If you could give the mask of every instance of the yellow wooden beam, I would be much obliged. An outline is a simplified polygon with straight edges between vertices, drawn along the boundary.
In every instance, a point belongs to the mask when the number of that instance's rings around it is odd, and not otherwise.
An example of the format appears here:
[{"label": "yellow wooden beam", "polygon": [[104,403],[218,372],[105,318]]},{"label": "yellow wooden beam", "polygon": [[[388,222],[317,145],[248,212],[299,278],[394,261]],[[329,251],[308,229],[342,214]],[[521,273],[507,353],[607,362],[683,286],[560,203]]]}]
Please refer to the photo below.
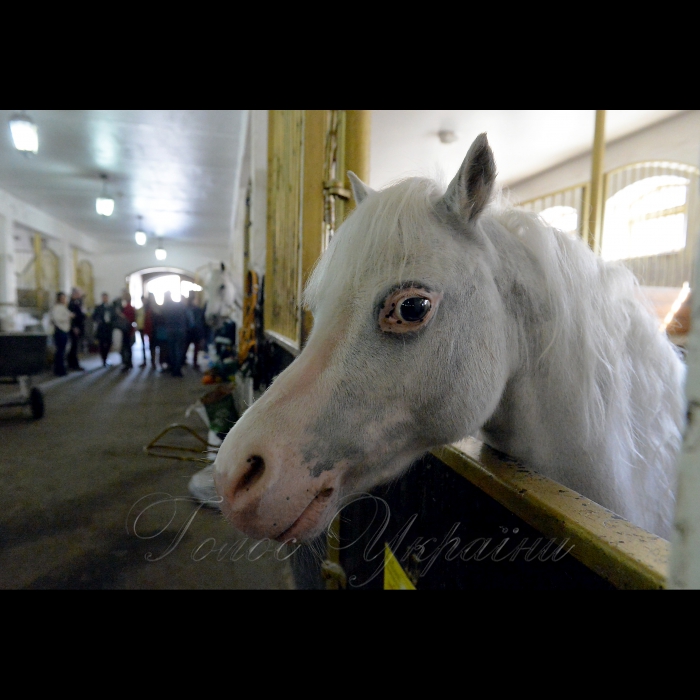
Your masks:
[{"label": "yellow wooden beam", "polygon": [[265,292],[266,300],[264,312],[266,333],[272,330],[285,338],[298,353],[301,341],[301,317],[300,313],[303,197],[303,183],[305,110],[270,110],[268,131],[267,234],[267,248]]},{"label": "yellow wooden beam", "polygon": [[592,163],[590,193],[590,203],[588,225],[588,244],[596,253],[600,253],[602,230],[605,204],[604,171],[605,141],[605,128],[606,110],[596,110],[594,139],[592,155]]},{"label": "yellow wooden beam", "polygon": [[[73,247],[72,251],[73,273],[73,279],[71,287],[79,287],[79,254],[77,248]],[[82,289],[83,293],[84,293],[88,290]],[[69,296],[71,291],[68,291]]]},{"label": "yellow wooden beam", "polygon": [[[272,200],[275,195],[275,188],[277,180],[277,172],[279,168],[277,161],[277,122],[279,118],[278,110],[268,110],[268,141],[267,158],[268,162],[267,195],[266,247],[266,284],[268,297],[272,296],[270,288],[274,271],[274,250],[275,240],[274,236],[276,223],[274,213],[271,209]],[[264,328],[269,329],[275,322],[271,299],[266,299],[264,310]]]},{"label": "yellow wooden beam", "polygon": [[[346,136],[345,169],[354,172],[364,183],[369,183],[370,173],[370,148],[371,126],[371,110],[346,110]],[[341,175],[346,181],[346,186],[350,186],[345,172]]]},{"label": "yellow wooden beam", "polygon": [[620,589],[661,589],[666,587],[670,546],[667,541],[644,530],[570,489],[525,468],[516,461],[503,459],[498,454],[472,437],[455,445],[439,448],[432,451],[435,456],[545,536],[560,543],[567,539],[565,550],[572,546],[570,554],[594,572]]},{"label": "yellow wooden beam", "polygon": [[39,298],[39,293],[43,290],[44,280],[42,260],[43,255],[42,236],[36,232],[33,237],[33,243],[35,262],[35,284],[37,292],[37,298]]},{"label": "yellow wooden beam", "polygon": [[[324,180],[325,146],[327,130],[327,110],[305,110],[304,147],[302,227],[301,276],[301,288],[304,288],[317,261],[323,251],[324,229]],[[301,342],[302,348],[311,332],[313,320],[309,311],[305,309],[302,311],[301,330]]]}]

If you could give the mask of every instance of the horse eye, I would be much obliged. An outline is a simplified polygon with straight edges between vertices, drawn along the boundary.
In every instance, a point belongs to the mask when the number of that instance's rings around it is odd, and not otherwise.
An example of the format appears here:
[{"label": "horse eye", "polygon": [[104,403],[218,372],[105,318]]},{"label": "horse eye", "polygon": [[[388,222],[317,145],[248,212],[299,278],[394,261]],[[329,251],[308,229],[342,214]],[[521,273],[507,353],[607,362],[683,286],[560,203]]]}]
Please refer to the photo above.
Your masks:
[{"label": "horse eye", "polygon": [[422,297],[411,297],[403,301],[399,307],[399,314],[402,319],[407,322],[418,322],[424,319],[430,310],[431,306],[430,300]]}]

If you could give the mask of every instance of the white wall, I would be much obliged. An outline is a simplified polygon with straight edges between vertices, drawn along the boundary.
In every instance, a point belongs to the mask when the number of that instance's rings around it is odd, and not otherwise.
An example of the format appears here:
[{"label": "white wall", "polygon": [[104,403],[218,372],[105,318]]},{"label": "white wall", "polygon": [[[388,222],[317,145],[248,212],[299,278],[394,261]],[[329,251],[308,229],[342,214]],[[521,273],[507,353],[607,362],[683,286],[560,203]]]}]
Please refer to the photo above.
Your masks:
[{"label": "white wall", "polygon": [[[236,199],[237,205],[234,216],[229,243],[229,254],[227,259],[233,275],[238,301],[242,303],[244,291],[244,243],[247,187],[250,180],[251,186],[250,219],[250,266],[261,278],[265,274],[267,215],[267,160],[268,110],[250,110],[246,134],[246,143],[241,164],[239,187]],[[242,319],[241,310],[237,309],[235,319],[239,324]]]},{"label": "white wall", "polygon": [[60,258],[60,277],[59,282],[62,289],[67,290],[75,283],[73,276],[73,248],[79,250],[79,260],[87,259],[95,266],[99,249],[98,240],[87,234],[77,230],[27,203],[0,189],[0,327],[4,330],[15,330],[16,306],[16,273],[15,236],[26,235],[27,231],[39,233],[46,238],[49,246]]},{"label": "white wall", "polygon": [[[607,171],[623,165],[645,160],[669,160],[696,166],[700,160],[700,110],[692,110],[666,120],[629,136],[606,144],[604,163],[604,170]],[[514,203],[531,199],[571,186],[579,185],[590,180],[591,172],[591,153],[571,160],[561,165],[510,186],[509,190],[511,198]]]},{"label": "white wall", "polygon": [[251,177],[253,185],[251,200],[251,223],[250,266],[260,277],[264,276],[266,260],[267,199],[268,110],[251,110],[251,115],[249,131]]}]

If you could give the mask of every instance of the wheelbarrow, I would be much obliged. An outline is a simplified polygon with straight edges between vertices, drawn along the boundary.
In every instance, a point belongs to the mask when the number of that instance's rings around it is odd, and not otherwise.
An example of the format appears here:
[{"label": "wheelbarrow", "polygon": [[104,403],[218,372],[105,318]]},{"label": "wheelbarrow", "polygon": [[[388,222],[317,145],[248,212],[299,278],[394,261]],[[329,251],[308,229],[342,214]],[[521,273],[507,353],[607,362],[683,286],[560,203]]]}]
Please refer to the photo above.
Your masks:
[{"label": "wheelbarrow", "polygon": [[31,376],[38,374],[46,369],[47,357],[47,335],[43,333],[0,332],[0,377],[6,382],[19,383],[19,393],[0,401],[0,407],[17,407],[26,406],[30,407],[32,417],[39,420],[44,414],[44,401],[42,392],[36,387],[32,386]]}]

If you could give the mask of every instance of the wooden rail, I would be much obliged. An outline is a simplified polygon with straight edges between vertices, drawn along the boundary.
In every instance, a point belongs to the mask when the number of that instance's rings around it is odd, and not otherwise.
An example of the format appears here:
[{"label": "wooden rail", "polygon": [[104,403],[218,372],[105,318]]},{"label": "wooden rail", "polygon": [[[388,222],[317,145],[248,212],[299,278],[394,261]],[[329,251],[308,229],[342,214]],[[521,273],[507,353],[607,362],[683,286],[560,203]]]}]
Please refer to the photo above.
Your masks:
[{"label": "wooden rail", "polygon": [[573,491],[527,468],[471,437],[457,444],[432,450],[435,456],[548,538],[568,539],[572,555],[588,568],[620,589],[666,589],[670,548],[669,542],[638,527],[621,517]]}]

